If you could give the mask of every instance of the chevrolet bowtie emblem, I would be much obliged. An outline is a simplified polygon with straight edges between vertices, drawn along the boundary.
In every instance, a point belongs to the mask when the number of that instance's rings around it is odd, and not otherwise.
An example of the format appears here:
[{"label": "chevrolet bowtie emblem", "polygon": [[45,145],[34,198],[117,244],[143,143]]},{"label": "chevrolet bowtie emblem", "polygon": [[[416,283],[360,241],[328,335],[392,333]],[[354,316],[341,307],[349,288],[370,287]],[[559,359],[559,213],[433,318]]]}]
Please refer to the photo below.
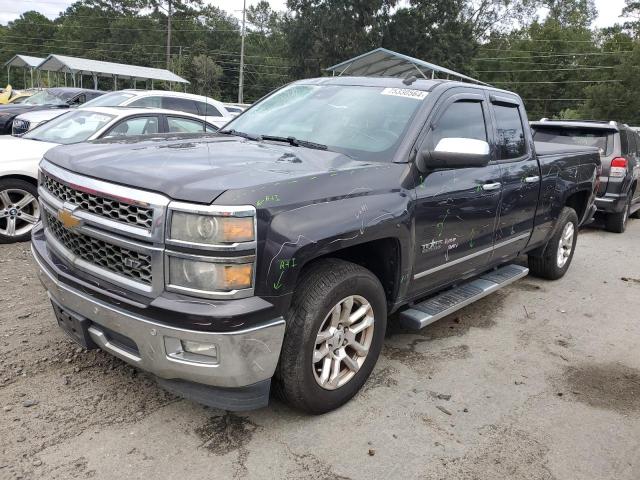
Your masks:
[{"label": "chevrolet bowtie emblem", "polygon": [[74,216],[72,212],[66,209],[62,209],[58,211],[57,217],[58,219],[66,229],[74,229],[81,224],[81,219]]}]

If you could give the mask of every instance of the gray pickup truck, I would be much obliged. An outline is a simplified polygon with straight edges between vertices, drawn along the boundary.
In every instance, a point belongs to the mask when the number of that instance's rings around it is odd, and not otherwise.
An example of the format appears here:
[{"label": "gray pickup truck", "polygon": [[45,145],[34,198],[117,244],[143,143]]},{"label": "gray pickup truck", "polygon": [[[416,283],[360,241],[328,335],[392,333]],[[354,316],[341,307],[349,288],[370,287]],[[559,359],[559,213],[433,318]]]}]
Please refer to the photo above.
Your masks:
[{"label": "gray pickup truck", "polygon": [[[137,367],[153,373],[166,388],[206,404],[235,411],[266,406],[272,386],[290,405],[311,413],[327,412],[350,400],[367,380],[380,354],[390,313],[407,329],[420,329],[530,273],[553,280],[564,276],[573,258],[579,225],[592,214],[600,163],[598,149],[534,144],[521,99],[513,93],[484,86],[439,80],[340,77],[303,80],[281,88],[243,113],[215,135],[96,142],[51,149],[40,164],[39,190],[43,222],[33,231],[32,250],[61,328],[86,348],[100,348]],[[514,261],[522,255],[528,256],[528,268]]]}]

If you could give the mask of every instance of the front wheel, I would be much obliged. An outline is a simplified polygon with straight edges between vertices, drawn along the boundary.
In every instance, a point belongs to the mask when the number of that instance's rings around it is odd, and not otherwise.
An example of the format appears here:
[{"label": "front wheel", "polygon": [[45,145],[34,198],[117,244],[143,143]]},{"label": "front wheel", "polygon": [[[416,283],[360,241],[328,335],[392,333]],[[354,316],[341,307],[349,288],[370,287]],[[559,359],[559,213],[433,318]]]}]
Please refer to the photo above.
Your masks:
[{"label": "front wheel", "polygon": [[276,390],[285,401],[294,407],[307,412],[317,414],[328,412],[344,404],[358,392],[369,376],[379,356],[384,338],[386,326],[386,302],[383,288],[378,279],[369,270],[352,263],[335,259],[327,259],[312,266],[303,274],[286,318],[287,326],[278,368],[276,374]]},{"label": "front wheel", "polygon": [[578,233],[578,218],[576,213],[572,208],[566,207],[561,211],[558,221],[556,230],[552,237],[547,244],[541,256],[528,256],[528,264],[531,274],[538,277],[553,280],[561,278],[567,271],[571,263],[575,250]]},{"label": "front wheel", "polygon": [[2,179],[0,182],[0,244],[26,241],[30,239],[31,235],[31,231],[40,218],[40,209],[37,197],[37,190],[36,186],[26,181],[18,179]]}]

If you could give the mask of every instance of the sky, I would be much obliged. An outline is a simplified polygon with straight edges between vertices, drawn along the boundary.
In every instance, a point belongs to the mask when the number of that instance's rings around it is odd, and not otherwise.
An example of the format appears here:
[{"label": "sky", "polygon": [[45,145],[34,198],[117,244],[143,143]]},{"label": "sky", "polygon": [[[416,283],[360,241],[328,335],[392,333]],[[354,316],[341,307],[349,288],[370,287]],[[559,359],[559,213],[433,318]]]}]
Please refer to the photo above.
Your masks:
[{"label": "sky", "polygon": [[[59,12],[64,10],[74,0],[0,0],[0,24],[5,24],[9,21],[16,19],[22,13],[29,10],[37,10],[51,18],[55,18]],[[599,12],[599,16],[596,22],[596,27],[603,27],[610,26],[621,20],[619,17],[626,1],[623,0],[594,0]],[[237,16],[241,17],[242,5],[242,0],[204,0],[224,10]],[[286,4],[286,0],[270,0],[272,8],[280,10],[284,9]],[[260,0],[247,0],[247,7],[256,3]]]}]

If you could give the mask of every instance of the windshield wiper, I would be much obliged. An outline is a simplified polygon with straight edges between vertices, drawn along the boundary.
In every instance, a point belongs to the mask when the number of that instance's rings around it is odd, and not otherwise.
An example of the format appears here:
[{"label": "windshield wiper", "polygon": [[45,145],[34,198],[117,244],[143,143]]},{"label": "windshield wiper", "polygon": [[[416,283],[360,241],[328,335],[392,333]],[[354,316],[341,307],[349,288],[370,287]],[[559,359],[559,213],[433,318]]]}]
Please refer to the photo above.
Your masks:
[{"label": "windshield wiper", "polygon": [[251,140],[258,141],[262,138],[261,137],[256,135],[251,134],[235,130],[235,129],[228,129],[223,130],[218,130],[218,133],[237,136]]},{"label": "windshield wiper", "polygon": [[292,146],[300,146],[313,149],[324,150],[328,149],[327,145],[322,144],[304,140],[299,140],[292,136],[286,137],[267,135],[260,135],[260,138],[264,140],[275,141],[287,142]]}]

